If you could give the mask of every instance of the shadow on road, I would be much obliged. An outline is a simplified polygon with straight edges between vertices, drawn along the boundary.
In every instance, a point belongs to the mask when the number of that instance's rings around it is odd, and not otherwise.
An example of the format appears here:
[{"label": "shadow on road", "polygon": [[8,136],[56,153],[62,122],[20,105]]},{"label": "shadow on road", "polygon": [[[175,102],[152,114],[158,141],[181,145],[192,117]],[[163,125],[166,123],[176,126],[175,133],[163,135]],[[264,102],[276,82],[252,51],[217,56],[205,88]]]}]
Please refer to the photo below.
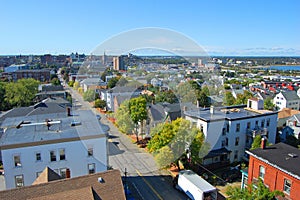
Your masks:
[{"label": "shadow on road", "polygon": [[173,180],[171,176],[166,176],[161,175],[157,176],[142,176],[126,177],[128,178],[123,177],[123,183],[128,186],[127,195],[127,199],[143,200],[154,199],[164,199],[181,200],[185,200],[188,198],[183,193],[173,188]]},{"label": "shadow on road", "polygon": [[125,152],[124,150],[120,150],[118,146],[116,146],[120,143],[116,142],[109,142],[108,145],[109,151],[109,155],[111,156],[121,154]]}]

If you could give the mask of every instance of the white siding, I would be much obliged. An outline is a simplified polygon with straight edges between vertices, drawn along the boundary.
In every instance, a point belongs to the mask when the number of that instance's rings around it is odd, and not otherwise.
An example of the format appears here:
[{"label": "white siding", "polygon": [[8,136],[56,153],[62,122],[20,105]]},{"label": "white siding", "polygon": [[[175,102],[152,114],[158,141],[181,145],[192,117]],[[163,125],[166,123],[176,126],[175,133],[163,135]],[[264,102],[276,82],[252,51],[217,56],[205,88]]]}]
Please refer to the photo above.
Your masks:
[{"label": "white siding", "polygon": [[[102,138],[92,139],[81,141],[76,141],[61,143],[42,145],[38,146],[26,147],[12,149],[2,150],[3,160],[5,172],[5,177],[6,185],[6,189],[15,188],[15,181],[14,179],[15,175],[19,175],[23,174],[24,180],[24,185],[27,186],[32,184],[36,178],[36,173],[44,170],[47,166],[54,170],[64,168],[69,168],[71,173],[71,177],[75,177],[84,175],[88,174],[88,169],[87,167],[88,163],[95,163],[96,167],[96,172],[101,172],[107,170],[107,151],[106,138],[104,137]],[[22,167],[15,167],[13,157],[15,154],[20,155]],[[55,150],[57,154],[57,161],[53,162],[50,161],[50,150]],[[65,148],[65,160],[59,160],[59,149]],[[87,153],[87,147],[93,147],[94,157],[89,157]],[[36,161],[35,153],[40,151],[41,155],[41,161]]]}]

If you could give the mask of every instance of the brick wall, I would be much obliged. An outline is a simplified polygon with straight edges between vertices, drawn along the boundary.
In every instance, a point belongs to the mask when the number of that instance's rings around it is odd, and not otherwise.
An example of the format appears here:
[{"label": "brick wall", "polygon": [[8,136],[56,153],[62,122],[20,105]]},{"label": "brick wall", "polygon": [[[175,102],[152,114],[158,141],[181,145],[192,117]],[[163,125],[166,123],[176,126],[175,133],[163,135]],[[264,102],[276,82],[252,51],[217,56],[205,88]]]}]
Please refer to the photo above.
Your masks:
[{"label": "brick wall", "polygon": [[286,179],[290,180],[292,184],[290,194],[284,193],[286,196],[291,198],[292,199],[299,199],[300,195],[300,180],[297,179],[270,165],[258,159],[251,156],[250,155],[248,174],[248,184],[252,182],[254,178],[255,179],[258,179],[259,175],[259,169],[262,165],[265,169],[264,183],[271,191],[276,190],[282,191],[283,193],[284,187],[284,180]]}]

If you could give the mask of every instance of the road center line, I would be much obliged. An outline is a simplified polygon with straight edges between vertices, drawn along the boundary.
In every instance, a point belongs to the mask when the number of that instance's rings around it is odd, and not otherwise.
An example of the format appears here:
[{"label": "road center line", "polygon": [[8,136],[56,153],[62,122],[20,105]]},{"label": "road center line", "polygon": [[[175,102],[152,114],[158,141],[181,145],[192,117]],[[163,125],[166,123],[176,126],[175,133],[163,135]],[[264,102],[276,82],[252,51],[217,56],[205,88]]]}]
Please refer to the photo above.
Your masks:
[{"label": "road center line", "polygon": [[152,186],[143,176],[140,172],[140,171],[136,169],[137,174],[138,174],[149,187],[160,200],[164,200],[163,199],[159,194]]}]

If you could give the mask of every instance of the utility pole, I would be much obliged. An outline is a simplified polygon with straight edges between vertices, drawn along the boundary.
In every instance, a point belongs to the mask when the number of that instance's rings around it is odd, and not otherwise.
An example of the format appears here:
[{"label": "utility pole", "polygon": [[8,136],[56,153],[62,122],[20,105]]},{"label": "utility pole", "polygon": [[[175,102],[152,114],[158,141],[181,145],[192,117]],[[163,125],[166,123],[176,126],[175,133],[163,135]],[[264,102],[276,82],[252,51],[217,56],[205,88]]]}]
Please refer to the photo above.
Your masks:
[{"label": "utility pole", "polygon": [[127,183],[127,168],[125,168],[125,172],[124,173],[125,176],[124,181],[125,193],[126,199],[127,197],[128,190]]}]

